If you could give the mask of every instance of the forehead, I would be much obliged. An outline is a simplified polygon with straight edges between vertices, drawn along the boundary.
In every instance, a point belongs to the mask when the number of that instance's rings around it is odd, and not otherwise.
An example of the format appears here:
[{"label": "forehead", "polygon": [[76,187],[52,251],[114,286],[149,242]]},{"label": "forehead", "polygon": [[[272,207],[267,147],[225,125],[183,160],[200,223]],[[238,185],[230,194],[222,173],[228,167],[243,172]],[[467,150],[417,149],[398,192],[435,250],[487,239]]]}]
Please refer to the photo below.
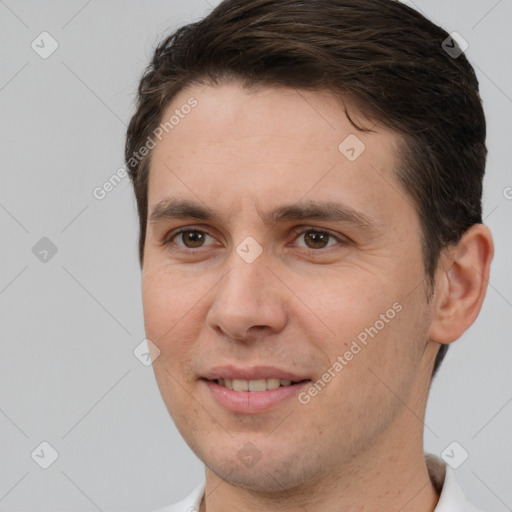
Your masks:
[{"label": "forehead", "polygon": [[[152,153],[148,195],[149,210],[170,195],[198,199],[225,209],[227,214],[234,214],[246,205],[263,209],[283,203],[291,203],[302,198],[344,201],[352,207],[365,210],[369,215],[380,216],[391,213],[406,196],[395,176],[397,147],[401,140],[397,134],[367,119],[363,119],[349,102],[345,102],[351,118],[358,124],[373,129],[367,133],[360,132],[347,118],[343,105],[330,93],[277,88],[259,88],[245,89],[235,83],[216,86],[194,86],[183,90],[175,97],[162,116],[162,134]],[[406,201],[400,208],[411,208],[410,201]]]}]

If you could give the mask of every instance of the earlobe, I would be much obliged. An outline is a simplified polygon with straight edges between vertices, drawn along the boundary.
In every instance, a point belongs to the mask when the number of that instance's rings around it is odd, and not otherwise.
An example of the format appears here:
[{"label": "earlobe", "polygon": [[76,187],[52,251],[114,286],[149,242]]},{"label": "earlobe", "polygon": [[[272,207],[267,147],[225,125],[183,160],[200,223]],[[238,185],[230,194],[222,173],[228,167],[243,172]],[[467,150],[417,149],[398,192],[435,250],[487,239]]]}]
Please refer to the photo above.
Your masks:
[{"label": "earlobe", "polygon": [[430,339],[439,343],[447,344],[456,340],[472,325],[479,313],[487,290],[490,272],[490,266],[494,253],[494,246],[490,230],[482,224],[475,224],[466,231],[457,245],[447,248],[441,256],[436,279],[436,295],[429,334]]}]

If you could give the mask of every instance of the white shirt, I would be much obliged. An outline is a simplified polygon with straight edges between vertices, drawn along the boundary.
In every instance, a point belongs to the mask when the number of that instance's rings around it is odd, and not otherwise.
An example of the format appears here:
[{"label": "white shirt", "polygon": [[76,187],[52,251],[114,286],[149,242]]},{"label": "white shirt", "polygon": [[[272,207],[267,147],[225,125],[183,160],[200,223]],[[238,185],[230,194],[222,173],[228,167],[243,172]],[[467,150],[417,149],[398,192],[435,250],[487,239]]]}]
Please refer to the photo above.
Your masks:
[{"label": "white shirt", "polygon": [[[440,497],[434,512],[478,512],[478,510],[466,500],[460,487],[455,478],[453,470],[445,464],[443,460],[430,454],[425,454],[425,460],[429,474],[434,486],[440,495]],[[193,489],[187,497],[180,501],[171,505],[156,510],[153,512],[198,512],[205,488],[205,482],[202,482]]]}]

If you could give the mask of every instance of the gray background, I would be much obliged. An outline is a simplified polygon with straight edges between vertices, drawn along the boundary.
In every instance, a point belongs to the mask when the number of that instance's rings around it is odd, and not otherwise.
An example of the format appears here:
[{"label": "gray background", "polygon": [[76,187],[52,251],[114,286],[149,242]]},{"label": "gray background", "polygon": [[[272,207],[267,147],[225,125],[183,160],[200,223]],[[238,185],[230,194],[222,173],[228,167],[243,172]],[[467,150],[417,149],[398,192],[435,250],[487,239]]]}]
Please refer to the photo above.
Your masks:
[{"label": "gray background", "polygon": [[[151,370],[134,357],[133,350],[144,338],[136,246],[137,224],[135,204],[127,177],[101,201],[91,194],[122,166],[125,128],[131,115],[137,82],[156,42],[169,30],[209,13],[214,0],[160,1],[0,1],[0,141],[1,145],[0,230],[0,489],[0,510],[146,511],[180,499],[203,478],[202,466],[179,436],[163,404]],[[488,119],[490,151],[485,186],[485,220],[495,235],[496,253],[488,292],[481,316],[466,334],[453,345],[433,386],[427,413],[425,435],[426,450],[438,454],[456,440],[470,455],[455,472],[469,499],[486,511],[512,510],[512,446],[511,437],[512,407],[510,321],[512,314],[512,289],[510,220],[512,212],[510,159],[512,104],[512,75],[510,70],[512,1],[416,0],[410,3],[449,31],[457,31],[470,43],[466,53],[476,68]],[[35,463],[30,454],[45,440],[58,451],[59,458],[46,470]],[[31,47],[31,42],[45,30],[60,44],[53,55],[43,60]],[[42,263],[32,252],[33,246],[45,236],[57,247],[57,253]]]}]

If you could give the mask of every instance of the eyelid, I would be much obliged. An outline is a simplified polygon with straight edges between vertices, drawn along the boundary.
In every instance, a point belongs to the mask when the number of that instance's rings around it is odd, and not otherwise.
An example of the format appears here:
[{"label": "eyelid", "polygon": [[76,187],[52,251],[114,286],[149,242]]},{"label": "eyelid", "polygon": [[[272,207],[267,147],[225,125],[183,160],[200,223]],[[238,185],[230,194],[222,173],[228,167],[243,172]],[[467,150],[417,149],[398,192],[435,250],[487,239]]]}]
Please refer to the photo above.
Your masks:
[{"label": "eyelid", "polygon": [[163,246],[169,246],[172,244],[177,245],[181,250],[190,251],[196,251],[202,247],[196,249],[192,249],[187,247],[175,244],[172,241],[174,238],[184,232],[193,231],[198,231],[204,233],[212,238],[214,238],[208,231],[204,226],[192,225],[186,225],[188,226],[183,226],[172,231],[165,235],[162,242]]},{"label": "eyelid", "polygon": [[[352,241],[344,235],[337,234],[327,229],[321,227],[309,225],[301,225],[293,228],[292,231],[295,236],[294,241],[301,235],[311,231],[321,233],[325,233],[336,240],[338,244],[329,247],[318,249],[314,249],[303,247],[301,249],[315,253],[326,252],[340,244],[345,245]],[[169,246],[173,244],[180,248],[180,250],[195,252],[204,247],[190,248],[176,244],[172,240],[177,236],[184,232],[195,231],[201,232],[213,238],[214,238],[204,226],[196,225],[187,225],[173,230],[165,236],[162,242],[163,246]]]},{"label": "eyelid", "polygon": [[293,228],[293,232],[298,235],[311,231],[321,233],[326,233],[340,241],[349,241],[348,237],[339,233],[337,233],[325,228],[311,225],[302,225]]},{"label": "eyelid", "polygon": [[326,228],[315,226],[307,225],[298,226],[292,229],[296,236],[294,239],[294,241],[300,236],[308,232],[324,233],[335,239],[339,243],[325,248],[318,249],[314,249],[306,247],[302,247],[302,249],[308,251],[316,253],[327,252],[335,248],[340,245],[346,245],[352,241],[346,236],[338,233],[336,233]]}]

